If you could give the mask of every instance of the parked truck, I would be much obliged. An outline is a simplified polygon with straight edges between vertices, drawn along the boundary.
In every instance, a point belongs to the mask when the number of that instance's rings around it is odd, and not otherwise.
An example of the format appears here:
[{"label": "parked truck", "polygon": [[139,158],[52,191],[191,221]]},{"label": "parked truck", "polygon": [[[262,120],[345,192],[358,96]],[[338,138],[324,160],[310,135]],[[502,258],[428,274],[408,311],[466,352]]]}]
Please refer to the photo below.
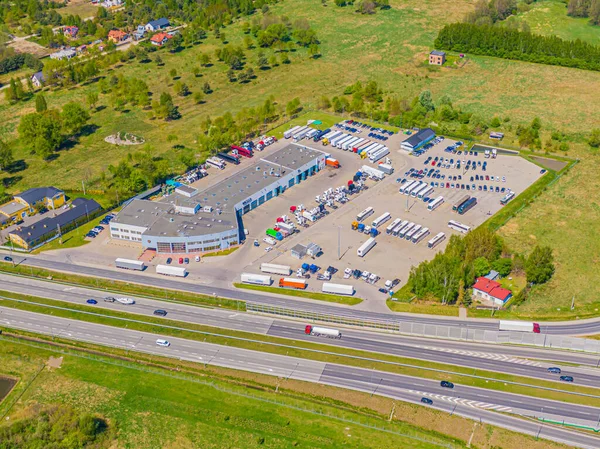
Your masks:
[{"label": "parked truck", "polygon": [[184,277],[188,274],[186,268],[182,267],[167,265],[156,265],[156,273],[169,276]]},{"label": "parked truck", "polygon": [[339,161],[336,159],[328,157],[325,161],[326,166],[329,166],[335,168],[339,168],[340,166]]},{"label": "parked truck", "polygon": [[330,283],[324,282],[321,290],[325,293],[337,294],[346,295],[352,296],[354,294],[354,290],[353,286],[349,285]]},{"label": "parked truck", "polygon": [[271,276],[255,274],[245,273],[241,273],[241,282],[244,283],[259,285],[270,286],[272,282]]},{"label": "parked truck", "polygon": [[359,257],[363,257],[374,247],[376,243],[376,239],[372,237],[371,237],[357,249],[357,254]]},{"label": "parked truck", "polygon": [[239,158],[233,155],[228,154],[223,152],[219,152],[216,156],[222,159],[226,162],[229,162],[238,165],[240,162]]},{"label": "parked truck", "polygon": [[310,325],[305,325],[305,334],[315,336],[322,336],[330,338],[334,338],[341,339],[342,335],[340,331],[333,329],[318,327]]},{"label": "parked truck", "polygon": [[260,270],[264,273],[268,273],[289,276],[291,273],[291,267],[289,266],[275,264],[267,263],[261,263]]},{"label": "parked truck", "polygon": [[499,331],[514,331],[536,333],[540,333],[540,325],[534,322],[518,321],[513,321],[501,320],[499,323]]},{"label": "parked truck", "polygon": [[267,229],[266,231],[266,235],[280,241],[281,240],[283,239],[283,235],[279,232],[273,229]]},{"label": "parked truck", "polygon": [[302,290],[306,288],[307,287],[307,283],[304,279],[288,278],[280,278],[279,281],[279,287],[286,288],[300,289]]},{"label": "parked truck", "polygon": [[145,263],[142,261],[125,259],[121,258],[117,258],[115,261],[115,266],[118,268],[133,270],[139,271],[143,271],[146,267]]}]

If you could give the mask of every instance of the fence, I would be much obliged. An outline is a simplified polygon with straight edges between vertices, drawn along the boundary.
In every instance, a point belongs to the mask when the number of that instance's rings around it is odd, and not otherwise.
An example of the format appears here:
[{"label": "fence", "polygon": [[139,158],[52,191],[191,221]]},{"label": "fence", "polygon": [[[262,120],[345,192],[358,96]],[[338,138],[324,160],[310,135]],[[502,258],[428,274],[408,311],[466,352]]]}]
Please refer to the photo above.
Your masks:
[{"label": "fence", "polygon": [[247,302],[246,306],[248,312],[283,316],[296,319],[312,322],[318,321],[365,328],[391,331],[413,336],[496,344],[504,344],[525,345],[600,354],[600,340],[595,340],[557,335],[520,332],[511,332],[469,328],[467,324],[461,327],[419,323],[407,321],[393,320],[372,320],[300,310]]}]

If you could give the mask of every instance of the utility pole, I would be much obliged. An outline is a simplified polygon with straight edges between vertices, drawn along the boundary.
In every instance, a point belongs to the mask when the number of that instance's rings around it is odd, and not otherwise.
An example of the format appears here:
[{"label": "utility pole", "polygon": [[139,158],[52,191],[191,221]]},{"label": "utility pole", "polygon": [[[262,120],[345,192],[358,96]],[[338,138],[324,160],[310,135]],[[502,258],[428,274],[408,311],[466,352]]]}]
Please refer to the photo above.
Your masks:
[{"label": "utility pole", "polygon": [[574,296],[572,297],[571,310],[574,310]]},{"label": "utility pole", "polygon": [[57,223],[57,229],[59,237],[59,242],[62,246],[62,236],[60,226],[61,225]]},{"label": "utility pole", "polygon": [[338,260],[342,259],[341,258],[341,226],[338,226]]}]

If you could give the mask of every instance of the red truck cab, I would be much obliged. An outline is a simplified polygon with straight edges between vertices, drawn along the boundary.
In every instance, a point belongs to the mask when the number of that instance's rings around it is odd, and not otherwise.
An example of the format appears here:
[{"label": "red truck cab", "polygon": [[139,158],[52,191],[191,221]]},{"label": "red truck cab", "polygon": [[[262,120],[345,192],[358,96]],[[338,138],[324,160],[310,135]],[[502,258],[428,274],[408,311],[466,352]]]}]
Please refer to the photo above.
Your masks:
[{"label": "red truck cab", "polygon": [[305,328],[305,334],[310,335],[312,331],[312,326],[310,325],[306,325]]}]

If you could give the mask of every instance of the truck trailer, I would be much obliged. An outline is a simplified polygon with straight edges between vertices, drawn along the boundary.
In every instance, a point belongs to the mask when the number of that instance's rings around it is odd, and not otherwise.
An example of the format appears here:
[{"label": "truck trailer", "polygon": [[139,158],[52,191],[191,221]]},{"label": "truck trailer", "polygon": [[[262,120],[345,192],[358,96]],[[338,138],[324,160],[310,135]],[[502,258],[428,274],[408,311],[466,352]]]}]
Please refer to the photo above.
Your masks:
[{"label": "truck trailer", "polygon": [[271,277],[266,275],[253,274],[247,273],[241,273],[241,282],[244,283],[259,285],[270,286],[272,282]]},{"label": "truck trailer", "polygon": [[304,279],[288,278],[280,278],[279,281],[279,287],[283,288],[304,289],[307,287],[307,283]]},{"label": "truck trailer", "polygon": [[289,139],[302,127],[299,125],[298,125],[284,132],[284,138]]},{"label": "truck trailer", "polygon": [[352,296],[354,294],[354,290],[353,286],[349,285],[330,283],[324,282],[322,288],[323,293],[339,294]]},{"label": "truck trailer", "polygon": [[324,336],[330,338],[334,338],[341,339],[342,335],[340,331],[333,329],[318,327],[310,325],[305,325],[305,334],[315,336]]},{"label": "truck trailer", "polygon": [[275,264],[267,263],[261,263],[260,269],[262,273],[267,273],[290,276],[291,272],[291,267],[289,266]]},{"label": "truck trailer", "polygon": [[147,267],[143,261],[125,259],[121,258],[117,258],[115,261],[115,266],[118,268],[133,270],[142,271]]},{"label": "truck trailer", "polygon": [[378,169],[388,175],[389,175],[393,174],[394,170],[392,166],[388,164],[379,164],[378,167]]},{"label": "truck trailer", "polygon": [[518,321],[513,321],[501,320],[499,323],[499,331],[514,331],[536,333],[540,333],[540,325],[534,322]]},{"label": "truck trailer", "polygon": [[384,146],[369,155],[369,159],[371,163],[375,163],[381,159],[389,154],[390,152],[388,147]]},{"label": "truck trailer", "polygon": [[372,237],[365,242],[357,249],[357,254],[359,257],[363,257],[374,247],[376,243],[376,239]]},{"label": "truck trailer", "polygon": [[169,276],[184,277],[188,274],[186,268],[182,267],[167,265],[156,265],[156,273]]}]

